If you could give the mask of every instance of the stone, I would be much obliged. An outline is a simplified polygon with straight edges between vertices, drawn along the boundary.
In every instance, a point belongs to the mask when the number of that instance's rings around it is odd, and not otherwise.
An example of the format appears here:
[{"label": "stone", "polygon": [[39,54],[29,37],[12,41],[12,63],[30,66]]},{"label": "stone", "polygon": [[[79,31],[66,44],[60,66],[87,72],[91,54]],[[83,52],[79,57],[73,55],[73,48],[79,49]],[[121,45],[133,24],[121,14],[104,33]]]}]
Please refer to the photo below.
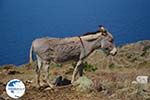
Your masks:
[{"label": "stone", "polygon": [[137,83],[143,84],[147,84],[148,82],[148,76],[137,76],[136,79]]},{"label": "stone", "polygon": [[76,90],[82,92],[90,92],[92,89],[93,84],[92,80],[91,80],[85,76],[80,77],[77,81],[76,80],[73,84],[74,87],[75,85]]}]

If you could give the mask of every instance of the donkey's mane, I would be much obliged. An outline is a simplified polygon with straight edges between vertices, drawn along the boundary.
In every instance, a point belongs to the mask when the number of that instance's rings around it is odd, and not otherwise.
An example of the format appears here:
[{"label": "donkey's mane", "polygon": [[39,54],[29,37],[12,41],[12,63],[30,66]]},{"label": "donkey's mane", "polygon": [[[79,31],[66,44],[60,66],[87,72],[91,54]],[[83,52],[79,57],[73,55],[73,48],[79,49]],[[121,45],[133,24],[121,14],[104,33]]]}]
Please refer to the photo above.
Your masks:
[{"label": "donkey's mane", "polygon": [[83,34],[82,36],[90,35],[95,34],[101,31],[96,31],[94,32],[88,32]]}]

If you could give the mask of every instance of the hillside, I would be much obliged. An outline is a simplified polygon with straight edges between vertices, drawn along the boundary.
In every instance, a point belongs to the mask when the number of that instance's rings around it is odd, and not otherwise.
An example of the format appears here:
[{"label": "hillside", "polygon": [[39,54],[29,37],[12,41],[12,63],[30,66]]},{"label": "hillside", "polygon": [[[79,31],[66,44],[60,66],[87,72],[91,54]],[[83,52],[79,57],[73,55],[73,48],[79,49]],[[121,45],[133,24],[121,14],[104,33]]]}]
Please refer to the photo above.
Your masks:
[{"label": "hillside", "polygon": [[[150,40],[143,40],[145,41],[141,41],[134,43],[128,44],[118,47],[118,51],[117,55],[113,56],[108,56],[103,52],[100,50],[98,50],[93,53],[86,59],[84,67],[85,67],[84,74],[86,76],[93,81],[96,86],[101,87],[100,91],[96,91],[84,92],[76,91],[75,87],[68,86],[66,87],[59,87],[53,90],[45,89],[44,88],[40,89],[36,88],[35,85],[35,72],[36,60],[34,63],[30,64],[25,64],[18,67],[14,65],[5,65],[0,67],[0,100],[2,99],[3,100],[7,99],[8,100],[12,100],[7,95],[5,91],[5,86],[8,81],[15,78],[22,80],[25,83],[26,87],[26,91],[25,95],[20,99],[25,100],[78,100],[131,100],[149,100],[150,98],[150,83],[144,85],[138,84],[132,84],[132,81],[134,81],[138,75],[145,75],[150,76]],[[62,65],[58,64],[52,64],[52,68],[51,66],[50,71],[51,80],[55,79],[56,76],[60,75],[68,79],[71,79],[71,77],[73,69],[74,62],[68,62]]]}]

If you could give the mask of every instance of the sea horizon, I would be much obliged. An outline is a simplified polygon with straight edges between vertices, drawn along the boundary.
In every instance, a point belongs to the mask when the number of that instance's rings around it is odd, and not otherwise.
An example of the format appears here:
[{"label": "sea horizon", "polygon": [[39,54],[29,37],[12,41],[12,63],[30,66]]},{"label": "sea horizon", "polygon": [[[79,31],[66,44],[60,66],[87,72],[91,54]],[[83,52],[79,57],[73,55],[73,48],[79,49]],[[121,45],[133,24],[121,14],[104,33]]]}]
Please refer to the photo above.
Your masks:
[{"label": "sea horizon", "polygon": [[150,14],[148,10],[150,9],[150,0],[118,0],[114,1],[100,0],[90,1],[92,0],[83,1],[79,0],[73,1],[64,0],[60,1],[52,1],[46,0],[42,1],[38,0],[29,0],[31,1],[24,0],[18,1],[20,0],[1,0],[0,3],[0,47],[1,45],[0,52],[0,65],[10,64],[19,65],[23,64],[28,63],[29,59],[29,52],[32,41],[37,38],[49,36],[47,37],[56,37],[60,38],[67,37],[79,36],[87,32],[92,32],[98,30],[98,25],[102,25],[106,27],[109,32],[113,34],[116,45],[118,46],[143,40],[150,40],[150,29],[149,31],[150,23]]}]

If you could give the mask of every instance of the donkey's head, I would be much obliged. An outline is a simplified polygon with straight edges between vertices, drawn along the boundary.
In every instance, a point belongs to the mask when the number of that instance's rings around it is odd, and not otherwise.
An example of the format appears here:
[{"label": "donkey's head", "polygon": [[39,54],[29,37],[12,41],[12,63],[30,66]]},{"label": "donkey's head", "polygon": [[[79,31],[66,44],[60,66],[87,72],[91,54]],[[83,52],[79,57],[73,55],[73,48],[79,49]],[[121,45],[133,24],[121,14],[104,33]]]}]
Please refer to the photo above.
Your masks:
[{"label": "donkey's head", "polygon": [[117,52],[117,48],[116,48],[112,34],[107,31],[104,27],[105,26],[100,26],[99,28],[99,32],[100,31],[102,36],[101,39],[100,44],[101,42],[101,46],[100,46],[102,50],[103,50],[108,53],[112,55],[115,55]]}]

